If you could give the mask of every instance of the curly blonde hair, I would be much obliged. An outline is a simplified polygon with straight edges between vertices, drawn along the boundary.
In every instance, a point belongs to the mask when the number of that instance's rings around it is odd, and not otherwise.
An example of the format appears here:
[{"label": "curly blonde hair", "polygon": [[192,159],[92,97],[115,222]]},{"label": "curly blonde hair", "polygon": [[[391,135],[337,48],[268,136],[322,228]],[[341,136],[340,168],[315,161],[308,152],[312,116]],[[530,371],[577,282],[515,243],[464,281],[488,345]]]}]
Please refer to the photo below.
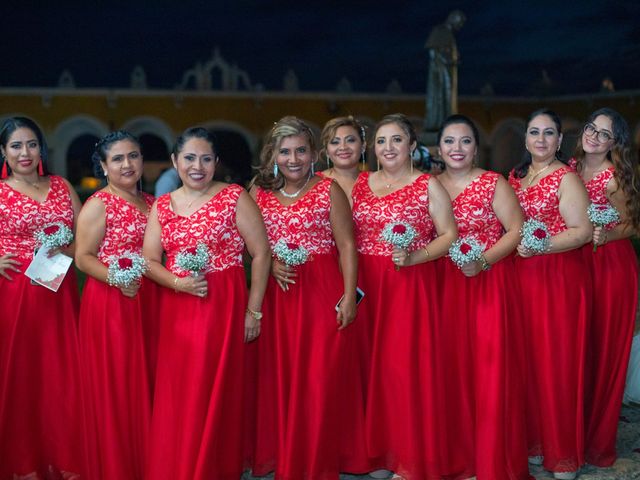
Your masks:
[{"label": "curly blonde hair", "polygon": [[256,185],[267,190],[275,190],[283,187],[285,180],[280,172],[276,177],[274,174],[274,167],[279,148],[284,138],[299,135],[303,135],[307,137],[311,151],[311,153],[317,153],[317,145],[315,137],[310,127],[302,120],[294,116],[286,116],[274,123],[274,125],[265,137],[264,144],[260,154],[260,164],[257,168],[257,173],[251,181],[250,185]]}]

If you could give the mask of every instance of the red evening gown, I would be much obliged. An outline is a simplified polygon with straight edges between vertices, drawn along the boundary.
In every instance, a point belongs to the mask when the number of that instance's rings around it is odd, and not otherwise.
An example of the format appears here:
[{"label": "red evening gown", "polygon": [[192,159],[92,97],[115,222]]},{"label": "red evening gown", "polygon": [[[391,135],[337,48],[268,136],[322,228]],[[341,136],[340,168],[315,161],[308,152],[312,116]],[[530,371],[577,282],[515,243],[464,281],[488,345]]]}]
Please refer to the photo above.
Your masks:
[{"label": "red evening gown", "polygon": [[[638,264],[634,249],[629,239],[622,239],[599,246],[594,253],[592,243],[583,247],[584,255],[593,265],[593,294],[592,303],[593,313],[588,336],[588,346],[585,407],[586,429],[585,448],[586,462],[601,467],[611,466],[616,460],[616,438],[636,315],[638,296]],[[597,175],[585,185],[593,204],[607,204],[606,189],[614,174],[614,168],[610,167]]]},{"label": "red evening gown", "polygon": [[[442,445],[458,456],[470,447],[466,443],[469,439],[475,452],[475,473],[478,480],[518,480],[531,478],[528,472],[525,417],[524,371],[525,367],[523,352],[524,333],[518,300],[518,291],[511,288],[517,283],[512,254],[473,277],[466,277],[447,256],[439,262],[443,319],[441,326],[442,343],[446,350],[448,405],[460,402],[456,409],[448,408],[443,414],[447,416],[448,431],[455,427],[457,434],[452,445]],[[452,202],[460,239],[472,237],[488,251],[503,236],[504,230],[493,209],[493,202],[499,174],[487,171],[474,179]]]},{"label": "red evening gown", "polygon": [[[544,456],[544,468],[554,472],[575,472],[584,464],[584,386],[586,343],[591,313],[591,267],[585,263],[582,249],[575,249],[566,252],[533,256],[529,258],[516,257],[516,268],[521,288],[520,301],[524,317],[528,369],[527,376],[527,420],[529,456]],[[516,192],[527,219],[536,219],[544,223],[552,236],[560,233],[567,228],[559,210],[558,190],[563,177],[568,174],[573,175],[567,167],[563,167],[542,178],[536,185],[525,188],[512,171],[509,181]]]},{"label": "red evening gown", "polygon": [[245,346],[244,341],[244,322],[247,299],[246,281],[242,261],[244,242],[236,226],[237,201],[243,190],[239,185],[228,185],[204,204],[199,210],[186,217],[175,214],[171,208],[169,193],[157,199],[158,219],[162,227],[161,240],[167,259],[166,267],[177,276],[186,276],[190,274],[176,264],[176,255],[201,243],[209,248],[209,265],[205,272],[209,291],[205,298],[165,289],[162,295],[157,372],[150,436],[146,478],[157,480],[238,480],[242,473],[243,438],[242,431],[244,410],[243,385]]},{"label": "red evening gown", "polygon": [[256,200],[262,214],[272,248],[280,239],[303,246],[309,253],[308,261],[296,267],[296,281],[285,293],[271,277],[266,295],[262,331],[258,343],[258,370],[257,409],[253,455],[253,475],[264,475],[274,470],[276,480],[337,480],[340,472],[363,473],[369,470],[364,442],[364,406],[354,345],[353,324],[338,332],[335,306],[343,293],[344,285],[330,222],[330,191],[332,180],[322,179],[292,205],[283,206],[272,192],[258,188]]},{"label": "red evening gown", "polygon": [[[72,267],[56,293],[44,287],[31,284],[30,279],[21,273],[10,272],[12,282],[0,276],[0,300],[2,304],[0,318],[0,480],[6,480],[34,473],[43,478],[51,466],[56,470],[78,474],[85,478],[84,407],[82,397],[77,328],[79,302],[75,272]],[[22,264],[19,268],[24,272],[31,261],[36,244],[34,234],[50,223],[61,222],[72,229],[74,217],[70,195],[66,185],[60,177],[50,176],[50,189],[44,202],[40,203],[18,192],[5,183],[0,181],[0,256],[14,253]]]},{"label": "red evening gown", "polygon": [[431,176],[424,174],[407,186],[379,198],[369,187],[369,172],[359,175],[352,192],[354,221],[359,255],[359,284],[366,296],[360,307],[360,320],[366,322],[366,334],[359,348],[365,352],[365,371],[369,372],[367,383],[366,429],[368,453],[374,469],[387,468],[410,480],[426,480],[448,478],[467,478],[473,475],[463,458],[457,465],[444,456],[441,447],[447,434],[441,413],[447,407],[442,386],[446,366],[440,363],[437,284],[435,264],[430,262],[395,270],[391,258],[392,246],[381,241],[381,233],[387,223],[402,222],[411,225],[418,234],[408,249],[412,251],[426,247],[434,235],[434,227],[429,212],[428,186]]},{"label": "red evening gown", "polygon": [[[95,480],[127,479],[134,480],[143,479],[151,405],[142,317],[146,314],[145,292],[156,285],[145,278],[138,293],[134,298],[125,297],[117,287],[111,286],[92,277],[88,277],[85,285],[81,304],[79,333],[86,391],[91,413],[87,436],[90,443],[90,479]],[[124,253],[141,254],[143,237],[148,217],[135,206],[120,197],[100,190],[91,197],[99,199],[105,206],[105,232],[97,257],[106,266]],[[144,194],[144,199],[149,209],[153,201],[153,196]]]}]

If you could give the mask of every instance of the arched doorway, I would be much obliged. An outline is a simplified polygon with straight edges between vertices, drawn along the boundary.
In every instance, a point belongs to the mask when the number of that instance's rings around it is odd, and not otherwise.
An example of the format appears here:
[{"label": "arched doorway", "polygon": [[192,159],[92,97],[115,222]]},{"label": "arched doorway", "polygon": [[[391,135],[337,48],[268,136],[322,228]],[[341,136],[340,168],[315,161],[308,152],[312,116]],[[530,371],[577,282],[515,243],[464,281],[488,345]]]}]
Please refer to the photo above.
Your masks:
[{"label": "arched doorway", "polygon": [[151,133],[143,133],[138,138],[140,142],[141,150],[144,160],[144,170],[142,180],[142,189],[152,193],[155,182],[162,172],[167,168],[171,168],[170,157],[170,152],[163,138]]},{"label": "arched doorway", "polygon": [[82,177],[94,177],[94,171],[91,158],[95,148],[95,145],[99,139],[97,136],[87,133],[75,137],[68,146],[66,154],[66,163],[67,179],[74,185],[80,185]]},{"label": "arched doorway", "polygon": [[246,139],[243,135],[236,131],[218,127],[209,127],[209,130],[215,135],[217,143],[218,154],[220,162],[216,169],[215,178],[221,181],[246,185],[254,174],[252,167],[252,152]]}]

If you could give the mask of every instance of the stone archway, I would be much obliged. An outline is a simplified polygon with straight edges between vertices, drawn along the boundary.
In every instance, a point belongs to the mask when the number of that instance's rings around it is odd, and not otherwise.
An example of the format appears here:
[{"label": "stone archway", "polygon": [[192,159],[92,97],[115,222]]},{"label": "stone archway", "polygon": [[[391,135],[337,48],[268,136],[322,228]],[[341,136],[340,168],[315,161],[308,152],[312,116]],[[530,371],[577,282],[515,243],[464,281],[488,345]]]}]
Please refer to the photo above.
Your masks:
[{"label": "stone archway", "polygon": [[247,130],[243,127],[232,122],[218,121],[212,121],[201,125],[215,135],[217,143],[218,154],[220,162],[216,170],[216,178],[222,181],[244,185],[253,177],[254,171],[252,167],[257,144],[256,138]]},{"label": "stone archway", "polygon": [[[108,126],[96,118],[86,115],[76,115],[65,120],[57,126],[51,138],[48,142],[50,147],[50,166],[52,171],[58,174],[67,177],[70,172],[75,179],[80,174],[74,170],[81,164],[84,172],[84,163],[89,163],[87,159],[91,157],[93,150],[90,143],[86,143],[86,138],[93,138],[97,139],[101,138],[109,132]],[[81,149],[90,149],[81,157],[85,159],[73,160],[71,165],[68,165],[70,148],[74,142],[83,136],[85,140],[79,140]],[[74,151],[79,144],[74,145]],[[71,173],[69,168],[74,169]]]}]

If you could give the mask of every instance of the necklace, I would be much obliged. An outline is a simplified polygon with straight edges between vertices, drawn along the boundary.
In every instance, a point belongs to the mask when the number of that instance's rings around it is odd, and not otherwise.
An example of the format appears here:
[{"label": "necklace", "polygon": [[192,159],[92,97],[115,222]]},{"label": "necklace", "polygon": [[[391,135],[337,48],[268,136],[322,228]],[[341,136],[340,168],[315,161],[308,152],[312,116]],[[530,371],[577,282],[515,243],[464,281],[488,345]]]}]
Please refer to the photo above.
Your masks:
[{"label": "necklace", "polygon": [[30,185],[36,189],[40,190],[39,189],[39,185],[40,181],[38,180],[35,182],[30,182],[25,180],[21,180],[14,176],[12,177],[16,182],[23,183]]},{"label": "necklace", "polygon": [[[397,179],[393,181],[388,183],[384,183],[385,187],[388,189],[389,189],[397,183],[404,179],[406,175],[407,174],[403,175]],[[385,178],[387,178],[387,175],[385,171],[382,171],[383,175],[384,173]]]},{"label": "necklace", "polygon": [[286,186],[280,189],[279,190],[279,191],[284,197],[289,198],[296,198],[308,184],[311,178],[310,174],[306,181],[302,186],[300,189],[295,192],[290,194],[285,191],[284,189]]},{"label": "necklace", "polygon": [[[533,175],[530,179],[527,186],[530,186],[537,177],[546,170],[548,169],[555,159],[552,159],[548,164]],[[529,169],[530,173],[535,171],[531,165],[530,165]]]},{"label": "necklace", "polygon": [[[204,192],[203,192],[199,195],[193,199],[188,203],[187,204],[186,208],[189,209],[195,201],[205,196],[209,192],[210,186],[206,188]],[[184,195],[187,200],[188,198],[186,192],[183,190]]]}]

